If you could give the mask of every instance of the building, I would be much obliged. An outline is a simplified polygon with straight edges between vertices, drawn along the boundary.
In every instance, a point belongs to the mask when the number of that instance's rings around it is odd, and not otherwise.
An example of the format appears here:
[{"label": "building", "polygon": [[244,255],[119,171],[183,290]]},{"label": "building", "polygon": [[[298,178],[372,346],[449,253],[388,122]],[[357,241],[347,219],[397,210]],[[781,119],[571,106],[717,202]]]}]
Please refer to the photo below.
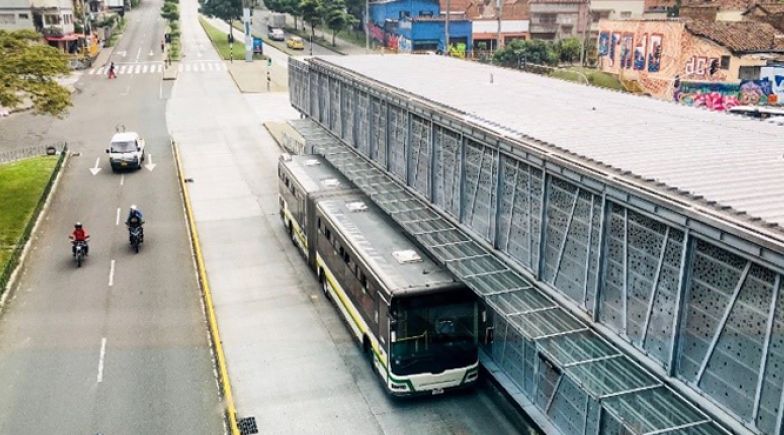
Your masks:
[{"label": "building", "polygon": [[777,3],[759,3],[752,6],[741,14],[744,21],[745,20],[760,21],[765,22],[771,25],[781,32],[784,32],[784,2]]},{"label": "building", "polygon": [[[390,49],[404,53],[446,50],[446,16],[442,13],[438,0],[385,0],[370,3],[370,21],[369,26],[371,38],[378,43]],[[449,44],[451,50],[464,54],[471,49],[472,41],[472,25],[465,15],[460,13],[449,13]]]},{"label": "building", "polygon": [[401,56],[290,57],[289,70],[291,103],[319,130],[302,136],[401,225],[404,230],[484,301],[489,325],[482,327],[482,365],[509,393],[548,434],[780,434],[784,420],[784,299],[781,294],[784,271],[784,170],[781,127],[751,119],[682,106],[541,76],[438,56]]},{"label": "building", "polygon": [[34,24],[30,0],[4,0],[0,9],[0,30],[13,31],[26,29],[33,30],[37,27]]},{"label": "building", "polygon": [[784,76],[784,70],[775,66],[784,62],[784,36],[768,23],[752,21],[715,22],[707,21],[661,20],[601,21],[598,43],[599,68],[606,72],[617,74],[622,81],[632,82],[645,93],[661,99],[676,100],[685,104],[703,106],[713,109],[726,109],[737,104],[780,104],[784,101],[783,84],[776,76]]},{"label": "building", "polygon": [[[454,13],[458,12],[463,14],[472,21],[472,28],[473,50],[475,54],[494,50],[513,40],[530,38],[529,29],[529,0],[440,0],[442,10],[448,9]],[[500,19],[500,45],[499,41],[499,17]]]},{"label": "building", "polygon": [[645,11],[645,0],[590,0],[590,23],[591,37],[595,38],[598,34],[599,26],[599,21],[606,19],[614,20],[633,19],[638,19],[642,18]]},{"label": "building", "polygon": [[587,29],[589,16],[589,0],[530,0],[530,33],[532,39],[555,40],[571,37],[582,37]]}]

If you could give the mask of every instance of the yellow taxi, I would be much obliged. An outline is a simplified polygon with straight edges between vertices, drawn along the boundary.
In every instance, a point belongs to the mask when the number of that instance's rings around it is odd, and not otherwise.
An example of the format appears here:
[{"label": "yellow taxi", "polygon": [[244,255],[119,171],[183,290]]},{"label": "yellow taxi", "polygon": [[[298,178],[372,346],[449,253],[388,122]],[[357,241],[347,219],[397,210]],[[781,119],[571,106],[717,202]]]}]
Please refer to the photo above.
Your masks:
[{"label": "yellow taxi", "polygon": [[304,44],[303,39],[297,36],[290,36],[287,40],[286,45],[287,43],[287,47],[291,49],[302,50],[304,49]]}]

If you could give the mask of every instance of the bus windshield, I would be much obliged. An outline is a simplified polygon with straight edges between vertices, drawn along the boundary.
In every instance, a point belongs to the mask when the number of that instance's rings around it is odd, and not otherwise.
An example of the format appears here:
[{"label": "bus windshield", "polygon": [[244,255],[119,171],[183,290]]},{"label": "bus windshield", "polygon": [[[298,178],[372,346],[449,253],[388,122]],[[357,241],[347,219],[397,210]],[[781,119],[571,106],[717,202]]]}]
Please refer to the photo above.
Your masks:
[{"label": "bus windshield", "polygon": [[473,294],[467,289],[464,291],[399,298],[392,302],[396,315],[396,321],[393,328],[395,335],[391,348],[391,372],[398,375],[408,375],[420,373],[439,373],[449,369],[469,366],[477,361],[477,309]]}]

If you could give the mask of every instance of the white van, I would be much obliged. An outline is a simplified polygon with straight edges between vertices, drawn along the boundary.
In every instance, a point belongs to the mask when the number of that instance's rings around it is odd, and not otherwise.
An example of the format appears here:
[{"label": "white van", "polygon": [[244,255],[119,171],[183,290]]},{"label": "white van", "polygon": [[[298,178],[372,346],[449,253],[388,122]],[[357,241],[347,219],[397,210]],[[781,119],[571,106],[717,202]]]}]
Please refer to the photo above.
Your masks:
[{"label": "white van", "polygon": [[106,148],[112,170],[116,171],[120,169],[131,168],[140,169],[145,159],[145,141],[135,132],[119,132],[114,134],[111,140],[110,148]]}]

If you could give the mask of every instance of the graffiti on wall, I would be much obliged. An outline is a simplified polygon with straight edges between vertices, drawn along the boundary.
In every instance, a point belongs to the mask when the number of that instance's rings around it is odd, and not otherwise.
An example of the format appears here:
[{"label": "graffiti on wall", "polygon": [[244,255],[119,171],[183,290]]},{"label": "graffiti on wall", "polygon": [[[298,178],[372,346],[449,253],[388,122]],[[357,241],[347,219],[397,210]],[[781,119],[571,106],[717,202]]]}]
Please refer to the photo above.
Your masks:
[{"label": "graffiti on wall", "polygon": [[674,98],[675,101],[689,106],[706,108],[710,110],[721,111],[725,111],[732,107],[737,106],[742,104],[738,97],[740,90],[740,85],[736,84],[718,83],[686,82],[681,82],[679,88],[675,89]]},{"label": "graffiti on wall", "polygon": [[604,56],[608,55],[609,49],[609,32],[601,32],[599,36],[598,51],[598,56]]},{"label": "graffiti on wall", "polygon": [[648,54],[648,72],[653,72],[651,73],[659,72],[661,67],[662,49],[662,44],[663,36],[660,34],[652,34],[650,37],[650,50]]},{"label": "graffiti on wall", "polygon": [[612,67],[615,63],[615,55],[617,46],[620,42],[620,33],[613,32],[611,38],[610,47],[608,56],[609,60],[609,65]]},{"label": "graffiti on wall", "polygon": [[647,34],[643,34],[638,40],[636,44],[635,43],[633,62],[633,70],[644,70],[645,66],[645,62],[647,46]]},{"label": "graffiti on wall", "polygon": [[684,72],[687,78],[694,79],[703,80],[722,81],[727,79],[726,74],[719,69],[720,62],[719,58],[702,56],[691,56],[686,62],[684,66]]},{"label": "graffiti on wall", "polygon": [[384,31],[384,29],[370,22],[370,35],[372,39],[389,49],[402,52],[411,52],[413,48],[413,44],[411,40],[400,35]]},{"label": "graffiti on wall", "polygon": [[633,36],[634,35],[630,33],[626,33],[622,35],[620,55],[621,68],[627,69],[631,68],[632,62]]}]

